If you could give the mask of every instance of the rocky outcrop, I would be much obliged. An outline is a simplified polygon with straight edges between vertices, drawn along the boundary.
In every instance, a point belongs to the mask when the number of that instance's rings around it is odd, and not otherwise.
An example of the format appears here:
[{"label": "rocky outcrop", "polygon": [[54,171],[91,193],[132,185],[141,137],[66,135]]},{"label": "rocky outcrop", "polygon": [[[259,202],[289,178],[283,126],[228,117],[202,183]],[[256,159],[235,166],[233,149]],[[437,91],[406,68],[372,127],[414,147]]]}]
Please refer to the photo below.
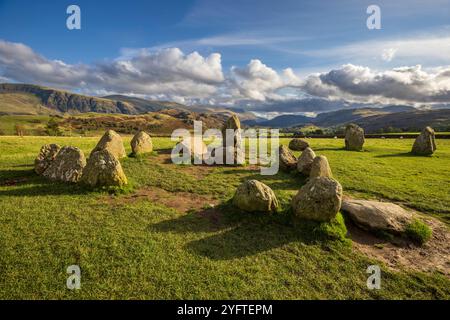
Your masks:
[{"label": "rocky outcrop", "polygon": [[25,84],[19,84],[5,83],[0,85],[0,93],[24,93],[36,95],[41,100],[42,104],[48,108],[62,112],[74,113],[85,112],[112,113],[116,113],[133,114],[137,113],[133,105],[126,102],[112,100],[94,97],[85,96],[64,91],[35,85]]}]

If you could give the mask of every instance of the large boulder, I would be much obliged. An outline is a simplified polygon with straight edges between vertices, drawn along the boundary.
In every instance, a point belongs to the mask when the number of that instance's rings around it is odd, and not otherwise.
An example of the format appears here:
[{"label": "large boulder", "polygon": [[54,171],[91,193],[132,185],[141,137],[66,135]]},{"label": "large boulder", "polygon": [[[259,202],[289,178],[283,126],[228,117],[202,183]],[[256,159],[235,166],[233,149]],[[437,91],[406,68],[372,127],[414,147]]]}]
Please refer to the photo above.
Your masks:
[{"label": "large boulder", "polygon": [[306,141],[302,139],[298,138],[293,138],[289,143],[289,147],[291,150],[298,151],[304,151],[305,149],[309,147],[309,143]]},{"label": "large boulder", "polygon": [[362,128],[355,124],[350,124],[346,126],[345,133],[345,149],[355,151],[361,151],[363,147],[363,145],[365,141],[364,135],[364,131]]},{"label": "large boulder", "polygon": [[81,183],[94,187],[111,186],[122,186],[127,184],[127,179],[119,161],[108,149],[105,149],[91,153],[81,179]]},{"label": "large boulder", "polygon": [[248,180],[241,184],[237,189],[233,199],[233,204],[240,209],[245,211],[252,212],[273,212],[278,210],[279,203],[272,189],[263,183],[256,180]]},{"label": "large boulder", "polygon": [[327,158],[322,155],[320,156],[315,157],[312,163],[310,171],[310,178],[325,177],[332,177],[332,173]]},{"label": "large boulder", "polygon": [[152,152],[153,150],[153,146],[151,137],[144,131],[139,131],[132,139],[130,144],[131,144],[132,151],[134,155],[135,155]]},{"label": "large boulder", "polygon": [[412,148],[412,152],[413,154],[422,155],[430,155],[434,153],[436,149],[435,136],[434,130],[430,127],[426,127],[416,139],[414,143]]},{"label": "large boulder", "polygon": [[409,224],[413,221],[413,217],[412,213],[393,203],[364,200],[344,199],[342,205],[342,210],[347,213],[353,222],[360,227],[366,230],[373,231],[384,231],[392,233],[401,233],[405,231],[408,224]]},{"label": "large boulder", "polygon": [[55,144],[47,144],[42,146],[38,155],[35,160],[35,167],[34,169],[37,174],[41,175],[50,165],[56,157],[61,148],[59,145]]},{"label": "large boulder", "polygon": [[301,173],[305,175],[310,175],[311,168],[313,161],[316,157],[316,155],[312,149],[308,147],[302,152],[302,153],[298,159],[297,164],[297,170]]},{"label": "large boulder", "polygon": [[325,177],[313,178],[305,184],[293,198],[291,203],[294,214],[299,218],[318,221],[329,221],[335,218],[341,207],[342,195],[342,187],[339,182],[331,178]]},{"label": "large boulder", "polygon": [[297,166],[297,160],[293,153],[291,152],[289,148],[282,144],[279,148],[279,166],[282,170],[287,171],[295,170]]},{"label": "large boulder", "polygon": [[83,152],[77,147],[66,146],[61,148],[55,158],[51,163],[47,169],[43,172],[43,176],[53,181],[72,182],[78,182],[82,175],[83,170],[86,165],[86,159]]},{"label": "large boulder", "polygon": [[126,155],[125,149],[123,143],[121,136],[114,131],[112,130],[107,130],[91,153],[102,150],[107,149],[118,159],[125,157]]}]

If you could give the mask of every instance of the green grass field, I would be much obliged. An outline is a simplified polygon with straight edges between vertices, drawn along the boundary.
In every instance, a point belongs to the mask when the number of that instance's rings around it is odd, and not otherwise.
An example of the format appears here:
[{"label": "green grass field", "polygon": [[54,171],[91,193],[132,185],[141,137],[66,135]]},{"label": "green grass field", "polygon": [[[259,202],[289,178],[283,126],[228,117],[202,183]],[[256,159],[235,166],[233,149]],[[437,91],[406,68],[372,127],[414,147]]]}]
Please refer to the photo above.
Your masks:
[{"label": "green grass field", "polygon": [[[450,278],[437,272],[424,273],[405,269],[394,271],[354,250],[346,241],[315,240],[309,231],[291,223],[287,213],[290,199],[304,183],[304,179],[295,174],[280,173],[275,176],[260,176],[259,171],[248,167],[209,167],[177,166],[160,160],[173,143],[167,138],[153,138],[156,152],[143,158],[126,158],[121,161],[132,186],[128,192],[116,194],[85,190],[75,185],[50,183],[33,173],[33,162],[42,144],[53,142],[80,147],[87,156],[99,138],[41,137],[0,137],[0,299],[13,299],[247,299],[450,299]],[[345,193],[358,197],[390,199],[434,216],[448,223],[450,214],[450,140],[438,140],[438,151],[431,157],[415,157],[408,154],[413,140],[367,139],[364,152],[350,152],[342,150],[343,141],[339,139],[316,139],[308,141],[316,152],[327,156],[336,179],[342,183]],[[261,180],[274,190],[284,209],[278,215],[268,216],[238,212],[227,203],[238,184],[249,178]],[[82,267],[81,290],[71,291],[66,288],[66,268],[74,263]],[[380,264],[382,268],[382,290],[367,290],[367,267],[372,264]],[[124,137],[128,152],[130,137]],[[281,139],[286,145],[290,139]]]}]

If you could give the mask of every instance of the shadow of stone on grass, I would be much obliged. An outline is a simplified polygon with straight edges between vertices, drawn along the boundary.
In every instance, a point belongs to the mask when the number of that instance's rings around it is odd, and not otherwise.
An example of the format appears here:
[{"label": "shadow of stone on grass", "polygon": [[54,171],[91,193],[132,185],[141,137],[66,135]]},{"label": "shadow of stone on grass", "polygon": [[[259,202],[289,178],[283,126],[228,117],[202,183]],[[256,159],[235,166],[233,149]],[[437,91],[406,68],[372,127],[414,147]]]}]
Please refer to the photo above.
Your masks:
[{"label": "shadow of stone on grass", "polygon": [[430,156],[426,156],[416,155],[410,152],[401,152],[403,153],[399,153],[385,154],[373,156],[376,158],[387,158],[404,157],[432,157]]},{"label": "shadow of stone on grass", "polygon": [[314,225],[305,223],[300,227],[293,222],[291,213],[286,211],[275,214],[253,213],[242,212],[233,207],[229,202],[217,208],[207,209],[185,215],[174,219],[168,220],[149,226],[149,231],[158,232],[173,232],[182,234],[194,232],[198,233],[209,232],[213,234],[204,238],[190,242],[185,245],[186,250],[193,254],[202,256],[214,260],[230,260],[250,256],[289,244],[293,242],[299,242],[307,244],[318,244],[326,242],[314,235]]}]

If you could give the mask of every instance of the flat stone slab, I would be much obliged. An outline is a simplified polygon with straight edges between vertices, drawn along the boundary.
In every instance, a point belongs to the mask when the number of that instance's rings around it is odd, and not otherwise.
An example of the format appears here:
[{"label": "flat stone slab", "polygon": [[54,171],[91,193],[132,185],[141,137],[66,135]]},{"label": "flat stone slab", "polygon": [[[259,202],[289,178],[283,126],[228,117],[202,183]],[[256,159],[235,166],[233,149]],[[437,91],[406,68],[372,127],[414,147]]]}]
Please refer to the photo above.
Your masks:
[{"label": "flat stone slab", "polygon": [[413,214],[412,213],[393,203],[367,200],[343,199],[341,209],[348,214],[354,223],[364,229],[374,231],[385,231],[393,233],[400,233],[404,232],[408,224],[412,222],[413,218]]}]

